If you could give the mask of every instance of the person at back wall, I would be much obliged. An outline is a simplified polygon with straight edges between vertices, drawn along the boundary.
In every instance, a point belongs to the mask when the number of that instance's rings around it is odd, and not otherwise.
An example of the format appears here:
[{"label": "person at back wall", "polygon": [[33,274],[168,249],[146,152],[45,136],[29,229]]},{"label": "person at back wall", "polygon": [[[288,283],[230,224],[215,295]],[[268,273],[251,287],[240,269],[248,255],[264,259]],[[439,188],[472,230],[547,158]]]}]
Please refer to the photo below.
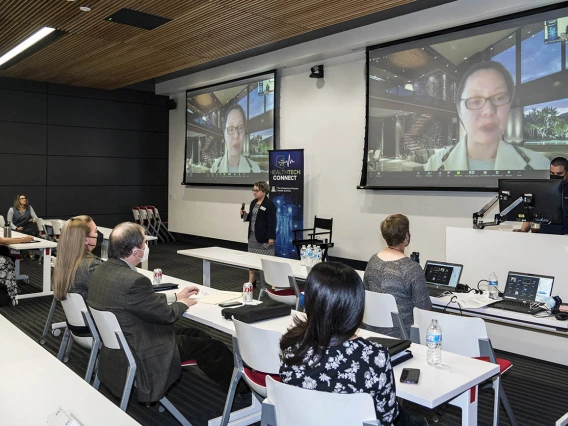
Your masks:
[{"label": "person at back wall", "polygon": [[18,194],[14,202],[14,205],[8,210],[7,217],[7,221],[11,224],[11,228],[19,232],[37,237],[39,234],[38,228],[34,221],[38,218],[33,208],[29,203],[27,196],[24,194]]}]

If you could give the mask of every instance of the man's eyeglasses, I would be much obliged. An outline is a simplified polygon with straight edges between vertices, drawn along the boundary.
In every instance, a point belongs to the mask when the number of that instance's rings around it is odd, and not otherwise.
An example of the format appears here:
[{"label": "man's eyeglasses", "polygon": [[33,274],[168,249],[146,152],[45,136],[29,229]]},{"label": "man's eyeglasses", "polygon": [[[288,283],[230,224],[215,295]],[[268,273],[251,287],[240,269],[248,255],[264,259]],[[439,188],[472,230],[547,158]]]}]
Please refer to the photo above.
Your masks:
[{"label": "man's eyeglasses", "polygon": [[494,107],[499,107],[510,103],[511,101],[510,94],[507,92],[503,92],[487,97],[473,97],[465,99],[460,99],[465,102],[466,108],[470,110],[477,110],[483,108],[488,100]]},{"label": "man's eyeglasses", "polygon": [[261,192],[259,189],[253,189],[252,192],[254,193]]},{"label": "man's eyeglasses", "polygon": [[240,125],[236,127],[232,126],[228,127],[226,127],[226,130],[229,135],[233,135],[235,133],[235,129],[237,131],[239,135],[244,133],[245,131],[245,127],[244,125]]}]

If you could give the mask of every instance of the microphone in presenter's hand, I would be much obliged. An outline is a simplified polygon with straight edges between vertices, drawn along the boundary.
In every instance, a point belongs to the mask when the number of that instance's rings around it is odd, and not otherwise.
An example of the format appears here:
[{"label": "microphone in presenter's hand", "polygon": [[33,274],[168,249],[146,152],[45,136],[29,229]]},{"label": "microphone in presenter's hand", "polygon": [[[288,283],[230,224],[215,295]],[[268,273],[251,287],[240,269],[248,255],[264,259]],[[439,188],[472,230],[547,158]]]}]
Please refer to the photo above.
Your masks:
[{"label": "microphone in presenter's hand", "polygon": [[243,214],[245,206],[245,203],[242,203],[241,208],[241,218],[243,218],[244,214]]}]

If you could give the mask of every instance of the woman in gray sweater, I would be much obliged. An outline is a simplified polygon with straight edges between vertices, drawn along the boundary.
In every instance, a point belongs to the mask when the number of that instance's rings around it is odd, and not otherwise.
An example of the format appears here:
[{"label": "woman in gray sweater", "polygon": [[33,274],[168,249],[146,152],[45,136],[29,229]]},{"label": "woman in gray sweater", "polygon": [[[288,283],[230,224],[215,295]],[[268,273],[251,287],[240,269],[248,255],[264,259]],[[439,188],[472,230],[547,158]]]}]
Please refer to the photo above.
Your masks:
[{"label": "woman in gray sweater", "polygon": [[[424,273],[420,265],[406,256],[404,251],[410,242],[409,221],[407,217],[401,214],[394,214],[387,217],[380,225],[381,233],[387,244],[387,248],[372,256],[366,268],[363,281],[366,290],[394,295],[400,316],[408,336],[410,328],[413,323],[413,307],[430,310],[432,306],[426,285]],[[370,330],[397,338],[402,338],[398,328],[381,328],[366,326]]]}]

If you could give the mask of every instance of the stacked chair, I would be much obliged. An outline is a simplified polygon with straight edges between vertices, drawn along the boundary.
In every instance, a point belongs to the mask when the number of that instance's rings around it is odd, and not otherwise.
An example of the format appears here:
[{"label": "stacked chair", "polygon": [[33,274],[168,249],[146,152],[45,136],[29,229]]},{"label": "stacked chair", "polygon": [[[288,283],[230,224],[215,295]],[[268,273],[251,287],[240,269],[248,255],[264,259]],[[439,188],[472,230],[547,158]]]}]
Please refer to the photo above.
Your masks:
[{"label": "stacked chair", "polygon": [[175,242],[175,239],[171,233],[167,230],[167,221],[162,221],[158,209],[154,206],[134,206],[132,210],[135,222],[143,226],[147,233],[158,238],[162,242]]}]

